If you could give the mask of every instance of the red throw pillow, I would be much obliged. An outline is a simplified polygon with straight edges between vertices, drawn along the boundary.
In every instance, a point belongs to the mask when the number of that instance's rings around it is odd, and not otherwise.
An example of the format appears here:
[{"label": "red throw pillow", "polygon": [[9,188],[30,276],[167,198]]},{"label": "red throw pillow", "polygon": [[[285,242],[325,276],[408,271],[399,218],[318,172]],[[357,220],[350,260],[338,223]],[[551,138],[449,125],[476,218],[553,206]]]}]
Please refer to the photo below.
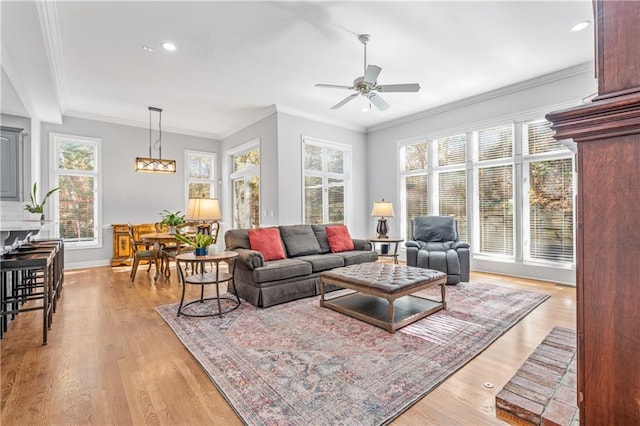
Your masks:
[{"label": "red throw pillow", "polygon": [[271,228],[249,229],[248,233],[251,249],[258,251],[263,255],[265,261],[284,259],[286,258],[282,244],[280,234],[278,228],[272,227]]},{"label": "red throw pillow", "polygon": [[330,225],[326,227],[326,232],[328,241],[332,252],[334,253],[354,250],[354,245],[350,235],[346,226],[344,225]]}]

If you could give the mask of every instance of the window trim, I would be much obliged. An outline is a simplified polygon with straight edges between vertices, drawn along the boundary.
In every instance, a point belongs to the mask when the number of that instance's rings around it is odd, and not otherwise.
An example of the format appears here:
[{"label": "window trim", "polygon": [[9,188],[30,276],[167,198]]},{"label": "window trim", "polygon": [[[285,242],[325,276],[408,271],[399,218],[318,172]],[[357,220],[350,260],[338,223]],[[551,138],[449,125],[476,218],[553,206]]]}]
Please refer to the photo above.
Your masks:
[{"label": "window trim", "polygon": [[[49,155],[50,167],[50,180],[54,185],[59,186],[59,175],[93,176],[96,183],[96,196],[94,200],[94,207],[95,211],[94,216],[95,221],[94,225],[95,239],[91,242],[69,242],[65,241],[65,247],[71,250],[78,250],[90,248],[103,248],[102,227],[102,203],[103,182],[102,159],[102,139],[93,137],[66,134],[51,132],[49,134],[49,141],[50,151]],[[70,141],[94,146],[95,162],[95,168],[94,172],[79,171],[71,171],[72,173],[60,173],[67,169],[58,169],[56,158],[58,144],[62,141]],[[60,238],[59,227],[60,216],[59,211],[59,198],[57,193],[53,198],[54,221],[53,224],[54,228],[53,233],[54,237]]]}]

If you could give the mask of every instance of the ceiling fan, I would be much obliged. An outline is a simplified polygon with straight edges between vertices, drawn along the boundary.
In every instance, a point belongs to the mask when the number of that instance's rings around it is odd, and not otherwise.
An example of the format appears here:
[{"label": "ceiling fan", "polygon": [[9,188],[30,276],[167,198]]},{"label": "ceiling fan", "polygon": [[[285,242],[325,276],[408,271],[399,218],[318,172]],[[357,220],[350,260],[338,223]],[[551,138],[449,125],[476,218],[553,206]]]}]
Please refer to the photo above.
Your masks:
[{"label": "ceiling fan", "polygon": [[379,110],[384,111],[388,109],[390,105],[378,94],[381,92],[418,92],[421,86],[417,83],[397,84],[389,84],[381,85],[377,83],[377,79],[382,69],[378,66],[374,65],[367,65],[366,48],[367,44],[370,39],[370,35],[366,34],[361,34],[357,37],[364,47],[364,75],[356,78],[353,82],[353,86],[325,84],[315,84],[316,87],[334,88],[355,90],[357,92],[350,95],[332,107],[332,110],[338,109],[359,95],[367,97]]}]

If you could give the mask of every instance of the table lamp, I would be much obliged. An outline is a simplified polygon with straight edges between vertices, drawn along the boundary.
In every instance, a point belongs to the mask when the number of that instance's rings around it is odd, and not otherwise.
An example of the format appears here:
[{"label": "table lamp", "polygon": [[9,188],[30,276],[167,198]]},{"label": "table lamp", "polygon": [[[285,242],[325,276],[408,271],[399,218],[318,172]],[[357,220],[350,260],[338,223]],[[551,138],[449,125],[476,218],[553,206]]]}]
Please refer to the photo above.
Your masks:
[{"label": "table lamp", "polygon": [[379,217],[377,228],[378,238],[388,238],[387,231],[388,233],[388,227],[386,221],[386,217],[393,217],[394,213],[392,203],[383,199],[379,201],[374,202],[374,204],[371,215],[373,217]]},{"label": "table lamp", "polygon": [[[214,198],[190,198],[187,211],[187,219],[196,222],[201,222],[201,225],[198,225],[198,232],[210,234],[211,232],[211,223],[208,222],[218,223],[221,219],[221,214],[218,200]],[[215,228],[214,243],[217,241],[219,225]]]}]

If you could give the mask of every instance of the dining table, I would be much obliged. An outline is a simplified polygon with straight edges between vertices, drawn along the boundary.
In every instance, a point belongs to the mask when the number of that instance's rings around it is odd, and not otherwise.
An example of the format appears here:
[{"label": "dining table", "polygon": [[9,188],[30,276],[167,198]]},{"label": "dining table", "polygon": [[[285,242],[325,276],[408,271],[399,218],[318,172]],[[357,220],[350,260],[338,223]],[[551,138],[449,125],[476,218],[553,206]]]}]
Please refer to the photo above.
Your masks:
[{"label": "dining table", "polygon": [[172,243],[177,243],[178,240],[176,239],[175,234],[156,232],[154,233],[149,233],[140,235],[140,239],[147,244],[152,245],[153,249],[154,259],[154,263],[156,268],[156,272],[154,277],[154,281],[156,281],[160,275],[160,269],[159,261],[161,261],[161,257],[160,253],[161,249],[165,244]]}]

